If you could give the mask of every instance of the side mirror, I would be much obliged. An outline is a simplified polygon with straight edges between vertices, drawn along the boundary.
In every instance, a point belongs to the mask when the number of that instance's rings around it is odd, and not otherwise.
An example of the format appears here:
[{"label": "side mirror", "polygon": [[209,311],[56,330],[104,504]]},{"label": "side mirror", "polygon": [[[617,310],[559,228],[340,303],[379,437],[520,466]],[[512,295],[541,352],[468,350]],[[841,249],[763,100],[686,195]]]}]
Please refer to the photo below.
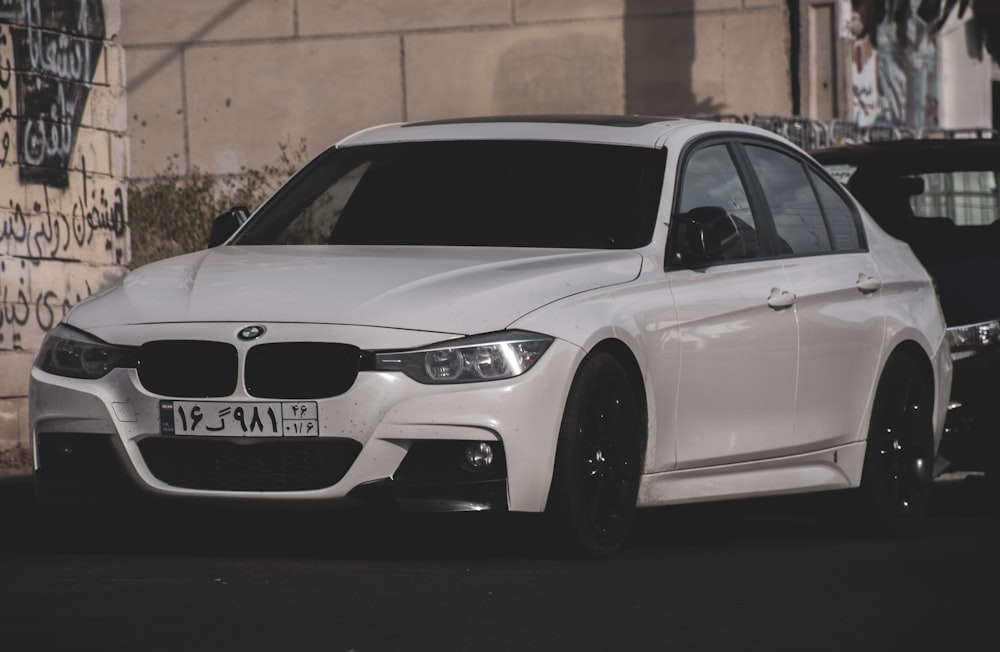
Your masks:
[{"label": "side mirror", "polygon": [[735,219],[721,206],[702,206],[674,216],[673,219],[678,221],[677,235],[679,239],[676,256],[683,265],[695,265],[715,260],[739,242],[742,237]]},{"label": "side mirror", "polygon": [[214,218],[208,244],[209,248],[215,247],[220,245],[227,241],[250,217],[250,212],[247,207],[240,205],[232,208]]}]

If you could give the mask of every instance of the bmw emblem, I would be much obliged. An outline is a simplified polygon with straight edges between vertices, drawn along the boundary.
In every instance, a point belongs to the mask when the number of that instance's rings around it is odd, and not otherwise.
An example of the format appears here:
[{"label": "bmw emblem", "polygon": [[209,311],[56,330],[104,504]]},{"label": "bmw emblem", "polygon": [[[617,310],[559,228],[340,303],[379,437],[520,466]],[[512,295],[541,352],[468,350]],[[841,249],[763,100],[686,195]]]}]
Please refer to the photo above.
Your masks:
[{"label": "bmw emblem", "polygon": [[237,335],[240,340],[247,341],[258,339],[265,333],[266,329],[263,325],[252,325],[246,327],[239,331],[238,335]]}]

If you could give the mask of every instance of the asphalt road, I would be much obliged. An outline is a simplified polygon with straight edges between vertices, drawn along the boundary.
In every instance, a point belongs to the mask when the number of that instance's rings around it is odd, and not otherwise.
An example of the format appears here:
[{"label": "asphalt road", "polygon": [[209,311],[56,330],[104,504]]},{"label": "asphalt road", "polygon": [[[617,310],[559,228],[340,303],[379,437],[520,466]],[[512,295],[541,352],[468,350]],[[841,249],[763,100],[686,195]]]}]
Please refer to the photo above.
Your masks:
[{"label": "asphalt road", "polygon": [[371,651],[396,650],[913,650],[998,649],[1000,604],[1000,521],[985,502],[977,479],[937,485],[928,519],[912,536],[901,539],[868,538],[816,517],[816,499],[758,501],[644,511],[625,550],[608,561],[564,559],[536,541],[536,519],[479,514],[410,518],[352,511],[314,514],[165,507],[61,514],[39,510],[33,502],[29,478],[0,478],[0,650]]}]

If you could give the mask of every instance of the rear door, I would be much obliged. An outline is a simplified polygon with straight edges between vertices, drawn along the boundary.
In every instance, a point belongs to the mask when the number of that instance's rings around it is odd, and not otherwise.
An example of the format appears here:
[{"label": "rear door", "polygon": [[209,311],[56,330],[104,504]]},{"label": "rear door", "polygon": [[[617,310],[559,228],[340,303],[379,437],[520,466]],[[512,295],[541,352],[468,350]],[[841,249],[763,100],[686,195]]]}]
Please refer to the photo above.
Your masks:
[{"label": "rear door", "polygon": [[838,184],[803,158],[776,146],[746,143],[742,148],[758,182],[779,238],[790,289],[795,295],[795,309],[799,332],[798,378],[794,425],[795,446],[803,450],[815,450],[857,440],[880,359],[884,335],[884,316],[881,299],[881,279],[867,248],[853,203],[844,195]]}]

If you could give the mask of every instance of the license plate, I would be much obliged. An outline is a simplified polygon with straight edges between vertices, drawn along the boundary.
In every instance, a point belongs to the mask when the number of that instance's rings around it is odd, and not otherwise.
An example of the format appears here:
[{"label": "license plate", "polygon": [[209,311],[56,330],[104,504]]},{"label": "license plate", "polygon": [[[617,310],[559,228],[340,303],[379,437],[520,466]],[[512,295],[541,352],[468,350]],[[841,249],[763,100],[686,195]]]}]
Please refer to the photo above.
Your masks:
[{"label": "license plate", "polygon": [[280,437],[285,436],[318,436],[318,407],[315,401],[285,402],[226,402],[204,401],[160,401],[160,430],[162,434],[191,435]]}]

